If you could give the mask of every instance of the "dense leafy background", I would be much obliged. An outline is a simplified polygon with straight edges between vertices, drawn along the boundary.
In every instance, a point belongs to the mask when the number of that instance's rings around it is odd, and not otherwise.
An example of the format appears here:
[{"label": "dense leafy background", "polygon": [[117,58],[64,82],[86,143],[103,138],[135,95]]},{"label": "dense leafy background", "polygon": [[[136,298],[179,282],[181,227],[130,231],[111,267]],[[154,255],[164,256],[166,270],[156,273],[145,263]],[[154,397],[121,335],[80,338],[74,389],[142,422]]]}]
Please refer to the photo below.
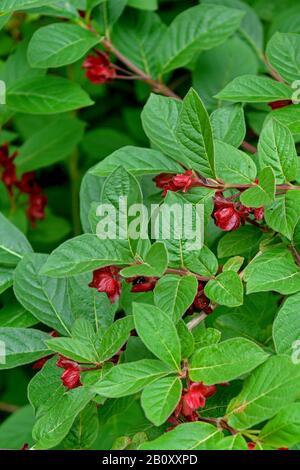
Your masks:
[{"label": "dense leafy background", "polygon": [[[298,250],[300,246],[300,192],[291,186],[300,184],[298,145],[300,141],[300,109],[297,104],[273,110],[267,103],[292,99],[292,83],[300,78],[300,8],[298,0],[184,0],[76,0],[69,2],[54,0],[2,0],[0,7],[0,78],[7,84],[7,104],[0,106],[0,144],[9,143],[11,152],[19,151],[15,161],[18,176],[33,170],[48,199],[45,218],[32,227],[26,216],[23,198],[13,202],[4,184],[0,179],[0,339],[7,343],[7,364],[0,364],[0,448],[19,449],[26,443],[38,449],[247,449],[247,441],[257,441],[256,449],[295,448],[300,442],[300,367],[290,360],[300,337],[300,275]],[[187,195],[169,192],[163,204],[187,200],[205,205],[205,247],[200,251],[188,253],[184,239],[160,243],[160,238],[137,245],[130,237],[122,242],[100,242],[95,236],[95,202],[116,202],[117,196],[129,196],[131,203],[163,201],[151,178],[161,173],[183,173],[180,163],[202,175],[238,188],[250,185],[240,196],[241,203],[248,208],[266,208],[263,227],[248,223],[237,230],[225,233],[216,226],[212,217],[214,191],[208,187],[191,189]],[[116,80],[104,85],[91,84],[81,67],[85,57],[104,37],[139,70],[141,80]],[[88,287],[94,269],[112,265],[120,266],[124,279],[136,276],[161,277],[153,292],[134,294],[125,282],[119,303],[111,305],[106,295]],[[168,419],[178,404],[185,383],[181,367],[188,368],[191,380],[217,386],[217,392],[198,413],[205,421],[184,423],[167,433]],[[55,365],[57,357],[49,359],[40,372],[32,369],[33,361],[57,353],[84,364],[105,363],[101,369],[82,373],[82,386],[66,392],[60,378],[62,370]],[[195,274],[206,283],[204,293],[215,309],[210,316],[184,316],[194,300],[198,285]],[[116,366],[109,361],[124,348]],[[48,336],[50,329],[59,332],[58,339]],[[173,99],[171,90],[184,100]],[[84,19],[78,11],[87,11]]]}]

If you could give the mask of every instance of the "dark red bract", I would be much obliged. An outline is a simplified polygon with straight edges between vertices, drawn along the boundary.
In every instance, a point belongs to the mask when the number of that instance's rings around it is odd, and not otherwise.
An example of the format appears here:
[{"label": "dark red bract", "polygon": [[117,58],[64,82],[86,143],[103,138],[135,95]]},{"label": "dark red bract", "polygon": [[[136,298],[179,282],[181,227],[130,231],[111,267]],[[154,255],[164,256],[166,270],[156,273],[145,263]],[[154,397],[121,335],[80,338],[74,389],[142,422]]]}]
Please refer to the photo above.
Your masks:
[{"label": "dark red bract", "polygon": [[197,185],[198,179],[194,174],[192,170],[188,170],[184,173],[175,175],[166,173],[162,173],[158,175],[153,179],[157,187],[163,189],[162,197],[165,197],[168,191],[176,192],[181,191],[185,193],[191,188]]},{"label": "dark red bract", "polygon": [[115,303],[119,299],[121,292],[121,284],[120,280],[119,271],[115,266],[101,268],[93,272],[93,280],[88,286],[92,288],[96,288],[100,292],[106,293],[111,303]]},{"label": "dark red bract", "polygon": [[111,63],[108,57],[108,55],[99,51],[95,51],[96,55],[91,54],[87,56],[82,66],[86,71],[86,77],[94,84],[103,84],[108,83],[115,79],[117,75],[116,70]]},{"label": "dark red bract", "polygon": [[280,109],[289,106],[294,103],[290,100],[280,100],[276,101],[268,103],[269,105],[272,109],[273,110]]},{"label": "dark red bract", "polygon": [[216,393],[217,389],[215,385],[206,386],[203,383],[191,382],[188,389],[184,390],[180,401],[175,411],[175,417],[182,415],[186,417],[193,417],[196,421],[195,411],[200,408],[204,407],[206,403],[206,399],[212,396]]},{"label": "dark red bract", "polygon": [[241,218],[239,214],[235,209],[234,207],[225,207],[225,208],[217,210],[218,211],[214,212],[214,216],[215,222],[218,227],[224,231],[231,231],[236,230],[240,227],[241,223]]},{"label": "dark red bract", "polygon": [[71,368],[67,368],[63,373],[61,377],[61,379],[63,383],[63,385],[69,389],[73,389],[78,387],[81,386],[80,377],[80,371],[77,369]]},{"label": "dark red bract", "polygon": [[130,278],[126,279],[126,282],[131,283],[132,283],[132,287],[131,292],[136,292],[134,293],[151,291],[154,289],[158,279],[157,277],[133,277],[135,278]]}]

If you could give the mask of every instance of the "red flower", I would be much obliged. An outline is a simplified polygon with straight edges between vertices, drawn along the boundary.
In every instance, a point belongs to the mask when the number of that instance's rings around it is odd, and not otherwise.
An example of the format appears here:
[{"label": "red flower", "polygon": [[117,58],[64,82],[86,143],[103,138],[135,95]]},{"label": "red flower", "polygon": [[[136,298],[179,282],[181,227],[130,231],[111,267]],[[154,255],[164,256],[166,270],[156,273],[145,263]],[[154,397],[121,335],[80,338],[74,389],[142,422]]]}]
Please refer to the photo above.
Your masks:
[{"label": "red flower", "polygon": [[10,193],[12,193],[12,189],[13,185],[15,185],[17,181],[16,168],[14,164],[9,159],[8,162],[2,174],[2,180],[5,185]]},{"label": "red flower", "polygon": [[44,195],[40,193],[41,194],[30,194],[29,201],[29,206],[27,210],[27,215],[33,226],[34,226],[36,220],[43,220],[45,217],[45,208],[47,204],[48,200],[47,196]]},{"label": "red flower", "polygon": [[107,55],[99,51],[95,51],[97,55],[88,55],[84,62],[82,67],[86,69],[86,76],[92,83],[97,84],[102,84],[111,82],[112,80],[116,78],[116,71],[109,60]]},{"label": "red flower", "polygon": [[128,278],[125,282],[132,283],[133,287],[132,286],[131,292],[137,293],[138,292],[144,292],[151,291],[154,289],[158,279],[157,277],[136,277],[132,278]]},{"label": "red flower", "polygon": [[56,363],[57,366],[66,370],[71,368],[79,370],[80,368],[80,367],[77,362],[60,355]]},{"label": "red flower", "polygon": [[59,358],[56,363],[57,366],[61,368],[66,369],[65,370],[61,376],[61,379],[64,385],[65,386],[69,389],[78,388],[76,387],[81,386],[80,377],[80,371],[81,369],[78,363],[67,358],[63,356],[59,356]]},{"label": "red flower", "polygon": [[119,298],[121,293],[121,284],[120,280],[119,271],[116,267],[112,266],[109,267],[101,268],[93,272],[93,280],[88,287],[95,288],[100,292],[105,292],[109,299],[112,304],[116,302]]},{"label": "red flower", "polygon": [[256,446],[256,443],[252,442],[248,442],[247,444],[248,448],[248,450],[254,450]]},{"label": "red flower", "polygon": [[192,170],[188,170],[183,174],[177,174],[177,175],[173,177],[173,183],[177,189],[181,189],[183,192],[187,192],[190,188],[194,186],[197,180],[194,175]]},{"label": "red flower", "polygon": [[262,207],[260,208],[258,208],[254,209],[253,214],[254,214],[254,218],[258,221],[262,221],[264,218],[264,208]]},{"label": "red flower", "polygon": [[175,411],[175,418],[182,414],[184,416],[189,417],[193,417],[193,420],[195,420],[195,411],[199,408],[203,408],[206,402],[206,398],[213,396],[217,390],[215,385],[207,386],[202,383],[192,382],[187,390],[183,394],[179,403]]},{"label": "red flower", "polygon": [[276,101],[268,103],[272,110],[280,109],[288,106],[294,103],[290,100],[279,100],[277,101]]},{"label": "red flower", "polygon": [[192,307],[196,308],[198,310],[203,311],[208,314],[211,313],[212,310],[210,306],[210,300],[205,296],[204,291],[204,284],[200,282],[198,284],[198,291],[195,297]]},{"label": "red flower", "polygon": [[181,190],[186,193],[190,188],[196,185],[198,179],[194,175],[193,170],[187,170],[185,173],[181,174],[174,175],[166,173],[162,173],[155,177],[154,181],[159,188],[163,189],[162,197],[163,197],[170,191],[176,192]]},{"label": "red flower", "polygon": [[36,185],[35,180],[35,173],[33,172],[28,172],[23,174],[21,180],[16,183],[16,185],[21,192],[23,193],[27,193],[29,194],[33,192],[41,192],[41,189]]},{"label": "red flower", "polygon": [[63,373],[61,377],[61,379],[63,383],[63,385],[69,389],[73,389],[78,387],[81,386],[80,377],[80,370],[72,368],[67,368]]},{"label": "red flower", "polygon": [[231,231],[236,230],[240,227],[241,223],[241,217],[234,207],[225,207],[222,209],[220,209],[213,213],[216,225],[220,228],[225,231]]}]

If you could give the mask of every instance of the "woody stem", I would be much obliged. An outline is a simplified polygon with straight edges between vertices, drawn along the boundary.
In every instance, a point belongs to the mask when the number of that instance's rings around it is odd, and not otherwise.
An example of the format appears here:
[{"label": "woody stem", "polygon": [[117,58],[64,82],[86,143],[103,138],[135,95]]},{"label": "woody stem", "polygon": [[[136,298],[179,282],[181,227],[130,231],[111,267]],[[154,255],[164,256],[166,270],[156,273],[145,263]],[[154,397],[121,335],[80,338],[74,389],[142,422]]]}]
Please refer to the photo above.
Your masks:
[{"label": "woody stem", "polygon": [[207,282],[211,279],[212,279],[211,277],[207,277],[203,276],[197,274],[184,269],[176,269],[168,268],[166,271],[167,274],[176,274],[181,276],[192,275],[196,277],[198,281]]},{"label": "woody stem", "polygon": [[152,87],[154,91],[162,94],[166,96],[174,98],[180,100],[181,98],[172,90],[160,81],[154,79],[136,66],[115,47],[109,40],[105,38],[101,42],[105,49],[109,51],[115,55],[118,59],[121,62],[130,70],[140,77],[144,81]]}]

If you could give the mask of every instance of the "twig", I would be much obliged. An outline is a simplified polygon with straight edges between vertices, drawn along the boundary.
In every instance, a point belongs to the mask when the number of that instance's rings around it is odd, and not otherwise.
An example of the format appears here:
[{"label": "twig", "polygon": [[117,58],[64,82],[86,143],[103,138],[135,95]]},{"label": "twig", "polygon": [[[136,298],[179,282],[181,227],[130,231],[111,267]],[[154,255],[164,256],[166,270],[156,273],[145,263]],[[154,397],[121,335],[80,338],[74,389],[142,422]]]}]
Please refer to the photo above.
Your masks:
[{"label": "twig", "polygon": [[206,319],[208,315],[206,313],[202,312],[201,314],[192,320],[187,324],[188,330],[190,331],[197,327],[200,323]]},{"label": "twig", "polygon": [[300,267],[300,255],[297,250],[295,246],[291,245],[289,248],[298,266]]},{"label": "twig", "polygon": [[18,406],[2,402],[0,402],[0,411],[2,411],[8,413],[12,413],[16,412],[19,408]]},{"label": "twig", "polygon": [[250,153],[255,154],[257,153],[257,148],[251,144],[246,141],[244,141],[241,145],[241,147]]},{"label": "twig", "polygon": [[172,90],[164,84],[159,81],[155,80],[150,76],[136,66],[115,47],[110,41],[103,38],[101,42],[105,49],[109,51],[115,55],[119,60],[121,62],[130,70],[140,77],[144,81],[152,87],[154,91],[162,94],[166,96],[174,98],[178,100],[182,99]]},{"label": "twig", "polygon": [[203,276],[197,274],[184,269],[176,269],[168,268],[166,271],[167,274],[176,274],[182,276],[191,275],[195,276],[198,280],[203,282],[207,282],[212,279],[213,279],[213,277],[209,277]]}]

